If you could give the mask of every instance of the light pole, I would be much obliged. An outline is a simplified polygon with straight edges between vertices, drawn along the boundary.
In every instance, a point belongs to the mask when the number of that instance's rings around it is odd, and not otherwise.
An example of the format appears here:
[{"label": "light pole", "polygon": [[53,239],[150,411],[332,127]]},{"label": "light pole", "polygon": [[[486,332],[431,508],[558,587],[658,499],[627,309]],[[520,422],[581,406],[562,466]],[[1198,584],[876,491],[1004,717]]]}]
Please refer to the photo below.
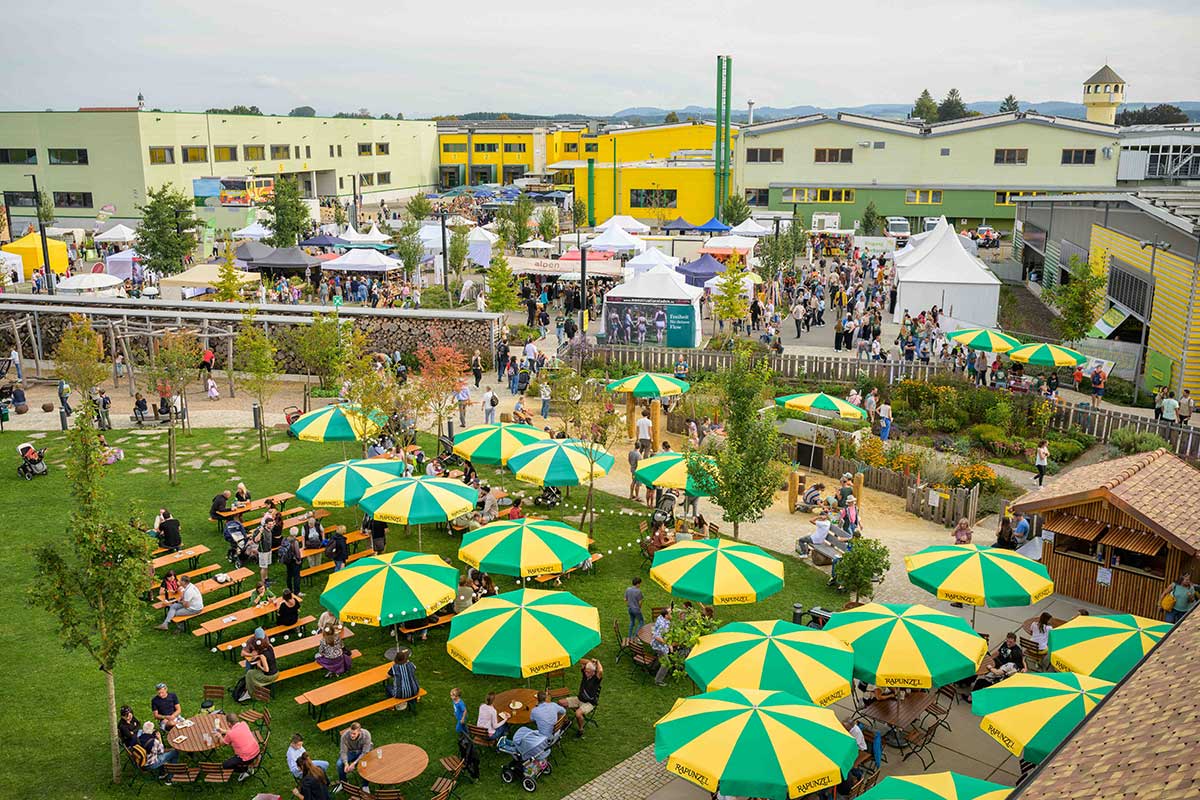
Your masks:
[{"label": "light pole", "polygon": [[38,223],[43,262],[46,274],[47,294],[55,295],[55,282],[54,271],[50,263],[47,238],[41,208],[41,199],[36,174],[27,174],[32,180],[35,205],[35,211]]},{"label": "light pole", "polygon": [[443,267],[443,287],[449,296],[448,269],[448,255],[446,225],[446,210],[443,205],[439,210],[439,214],[441,229],[442,257]]},{"label": "light pole", "polygon": [[1139,397],[1141,384],[1140,377],[1147,347],[1148,334],[1155,295],[1155,267],[1156,255],[1159,250],[1166,252],[1171,249],[1172,244],[1161,240],[1145,241],[1139,242],[1142,249],[1151,248],[1151,255],[1149,267],[1150,281],[1148,299],[1143,311],[1143,323],[1139,347],[1134,374],[1134,392],[1133,396],[1135,405]]},{"label": "light pole", "polygon": [[588,310],[587,283],[587,254],[589,247],[587,244],[580,247],[580,332],[586,337]]}]

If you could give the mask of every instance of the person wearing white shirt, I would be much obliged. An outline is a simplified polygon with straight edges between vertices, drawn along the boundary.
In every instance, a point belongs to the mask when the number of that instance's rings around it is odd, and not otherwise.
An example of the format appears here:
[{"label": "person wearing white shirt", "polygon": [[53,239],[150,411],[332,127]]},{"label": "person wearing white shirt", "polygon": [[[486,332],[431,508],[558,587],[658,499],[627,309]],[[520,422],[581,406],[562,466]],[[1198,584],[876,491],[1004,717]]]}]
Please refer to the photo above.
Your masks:
[{"label": "person wearing white shirt", "polygon": [[492,402],[495,394],[490,386],[487,385],[481,399],[481,404],[483,408],[485,424],[494,424],[495,420],[495,407]]},{"label": "person wearing white shirt", "polygon": [[826,545],[831,533],[831,522],[827,512],[821,512],[812,521],[815,527],[813,533],[803,536],[798,539],[796,548],[798,553],[801,557],[808,557],[811,546],[816,545]]},{"label": "person wearing white shirt", "polygon": [[[286,752],[286,757],[289,770],[293,776],[298,779],[304,776],[298,766],[298,760],[306,751],[304,745],[303,737],[297,733],[292,736],[290,744]],[[329,762],[315,759],[311,762],[326,772],[329,768]]]},{"label": "person wearing white shirt", "polygon": [[635,426],[639,449],[647,456],[652,451],[652,423],[650,417],[649,412],[645,411],[642,416],[638,419]]},{"label": "person wearing white shirt", "polygon": [[202,611],[204,606],[202,594],[198,588],[192,583],[186,574],[180,577],[181,589],[180,598],[168,607],[166,617],[163,623],[157,627],[161,630],[166,630],[177,615],[184,613],[189,616],[194,615]]}]

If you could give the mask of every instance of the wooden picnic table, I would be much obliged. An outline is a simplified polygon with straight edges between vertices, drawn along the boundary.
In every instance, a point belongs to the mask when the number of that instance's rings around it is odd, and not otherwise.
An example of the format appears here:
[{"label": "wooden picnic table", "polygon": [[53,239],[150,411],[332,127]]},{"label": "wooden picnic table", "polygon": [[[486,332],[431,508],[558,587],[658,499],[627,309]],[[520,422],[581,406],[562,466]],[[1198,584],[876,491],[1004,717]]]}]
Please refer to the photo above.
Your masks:
[{"label": "wooden picnic table", "polygon": [[[274,647],[277,662],[287,657],[310,650],[315,651],[324,635],[318,633],[306,637],[294,639]],[[345,628],[342,633],[342,640],[344,641],[354,636],[353,629]],[[239,660],[239,665],[245,666],[244,660]]]},{"label": "wooden picnic table", "polygon": [[393,663],[389,661],[366,670],[317,687],[295,698],[296,703],[307,703],[311,714],[330,702],[383,682],[387,677],[388,672]]},{"label": "wooden picnic table", "polygon": [[[164,747],[186,753],[207,753],[223,746],[223,732],[218,731],[216,727],[216,719],[218,715],[203,713],[188,719],[193,724],[185,728],[177,727],[164,736]],[[205,740],[206,735],[210,738]],[[177,741],[182,737],[182,741]]]},{"label": "wooden picnic table", "polygon": [[394,743],[377,747],[362,757],[358,763],[356,768],[363,780],[375,784],[392,785],[404,783],[420,776],[428,766],[429,760],[427,753],[419,746],[407,743]]},{"label": "wooden picnic table", "polygon": [[[240,567],[227,573],[228,580],[222,583],[217,581],[215,577],[193,583],[203,596],[224,588],[228,589],[230,594],[235,593],[246,578],[252,577],[255,573],[247,567]],[[158,602],[154,603],[154,608],[159,609],[165,608],[180,597],[181,593],[177,593],[165,598],[160,591]]]},{"label": "wooden picnic table", "polygon": [[[531,689],[523,688],[513,688],[497,694],[492,703],[498,714],[503,713],[509,713],[507,721],[510,725],[517,726],[530,724],[532,708],[537,704],[536,691]],[[515,709],[510,706],[514,702],[519,703],[521,708]]]},{"label": "wooden picnic table", "polygon": [[[927,691],[914,691],[902,700],[897,698],[879,699],[863,708],[861,712],[862,716],[889,727],[896,732],[906,729],[916,722],[935,701],[937,695],[934,690]],[[904,741],[901,737],[898,741]]]},{"label": "wooden picnic table", "polygon": [[150,562],[155,570],[187,561],[190,567],[194,568],[200,557],[211,551],[206,545],[194,545],[192,546],[154,559]]},{"label": "wooden picnic table", "polygon": [[[1039,616],[1030,617],[1022,623],[1022,628],[1027,635],[1032,636],[1032,625],[1041,617]],[[1052,617],[1049,623],[1051,627],[1056,629],[1066,624],[1069,621]]]},{"label": "wooden picnic table", "polygon": [[[360,529],[349,533],[344,536],[349,549],[353,552],[357,549],[357,545],[369,540],[369,535]],[[302,559],[324,554],[324,547],[302,548],[301,555]]]},{"label": "wooden picnic table", "polygon": [[198,636],[203,634],[207,644],[211,636],[215,634],[218,643],[222,640],[224,631],[237,625],[275,613],[280,600],[276,598],[262,604],[240,609],[218,618],[205,621],[193,633]]},{"label": "wooden picnic table", "polygon": [[237,516],[265,509],[269,502],[274,502],[277,507],[281,507],[288,500],[292,499],[295,495],[289,492],[283,492],[266,497],[252,500],[244,504],[232,506],[223,511],[216,512],[219,519],[224,520]]}]

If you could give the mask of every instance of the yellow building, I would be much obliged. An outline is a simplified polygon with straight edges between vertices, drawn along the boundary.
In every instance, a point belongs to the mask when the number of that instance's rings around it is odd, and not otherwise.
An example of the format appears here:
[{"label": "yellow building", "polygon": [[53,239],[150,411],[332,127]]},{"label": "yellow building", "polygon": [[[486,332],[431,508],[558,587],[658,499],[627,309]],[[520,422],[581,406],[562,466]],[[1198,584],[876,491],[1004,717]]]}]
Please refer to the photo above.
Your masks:
[{"label": "yellow building", "polygon": [[439,185],[443,190],[466,184],[472,185],[495,183],[509,184],[527,174],[546,174],[548,164],[576,156],[580,149],[580,136],[588,129],[584,123],[531,123],[527,121],[496,120],[476,122],[439,121]]},{"label": "yellow building", "polygon": [[1105,65],[1085,82],[1083,100],[1088,121],[1111,125],[1115,124],[1115,119],[1118,108],[1125,100],[1125,82],[1111,67]]}]

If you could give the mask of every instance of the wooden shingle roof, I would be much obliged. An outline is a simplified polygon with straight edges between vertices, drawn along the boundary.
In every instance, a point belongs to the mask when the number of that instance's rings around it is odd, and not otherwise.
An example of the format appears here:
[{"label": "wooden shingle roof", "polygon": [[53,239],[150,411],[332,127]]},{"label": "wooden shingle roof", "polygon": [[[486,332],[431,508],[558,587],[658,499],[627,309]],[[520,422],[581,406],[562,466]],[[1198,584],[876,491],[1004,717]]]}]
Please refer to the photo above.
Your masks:
[{"label": "wooden shingle roof", "polygon": [[1124,81],[1111,67],[1106,64],[1087,80],[1083,83],[1089,84],[1102,83],[1124,83]]},{"label": "wooden shingle roof", "polygon": [[1193,663],[1200,644],[1200,614],[1191,613],[1157,645],[1144,661],[1093,712],[1009,800],[1192,800],[1200,796],[1200,678]]},{"label": "wooden shingle roof", "polygon": [[1181,459],[1163,449],[1132,455],[1070,470],[1048,485],[1017,498],[1010,507],[1013,511],[1044,512],[1098,500],[1105,501],[1122,510],[1175,546],[1194,556],[1200,549],[1200,472]]}]

